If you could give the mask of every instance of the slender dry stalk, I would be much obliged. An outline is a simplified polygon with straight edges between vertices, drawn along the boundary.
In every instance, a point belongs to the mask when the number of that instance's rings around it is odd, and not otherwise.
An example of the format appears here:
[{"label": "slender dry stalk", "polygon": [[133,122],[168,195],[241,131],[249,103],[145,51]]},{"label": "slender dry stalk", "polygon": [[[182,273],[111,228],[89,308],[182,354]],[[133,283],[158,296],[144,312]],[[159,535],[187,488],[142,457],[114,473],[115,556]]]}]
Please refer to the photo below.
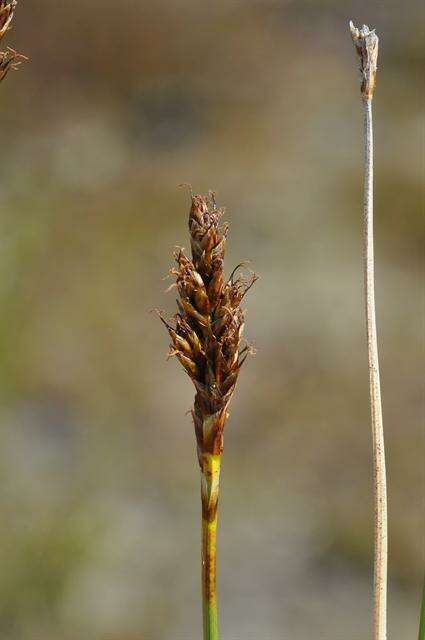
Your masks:
[{"label": "slender dry stalk", "polygon": [[[28,61],[27,57],[19,53],[10,47],[7,47],[6,51],[0,53],[0,82],[3,80],[11,69],[16,70],[23,61]],[[5,0],[0,0],[0,41],[11,28],[11,23],[13,19],[15,9],[17,5],[17,0],[13,0],[9,1]]]},{"label": "slender dry stalk", "polygon": [[228,406],[234,392],[240,369],[251,349],[247,344],[241,349],[241,342],[244,325],[244,312],[240,306],[242,299],[257,278],[253,274],[249,280],[235,273],[245,264],[238,265],[227,281],[224,277],[223,264],[228,225],[220,223],[223,211],[216,206],[214,194],[210,192],[207,196],[192,195],[189,225],[192,259],[188,258],[182,249],[178,248],[174,255],[177,265],[171,272],[177,281],[170,288],[176,287],[179,295],[178,311],[170,323],[158,312],[171,337],[170,355],[176,356],[193,382],[196,390],[194,406],[192,413],[197,443],[197,452],[201,473],[202,523],[202,575],[204,640],[214,640],[218,639],[216,580],[216,550],[217,516],[221,454],[223,449],[223,432],[228,413]]},{"label": "slender dry stalk", "polygon": [[350,28],[353,41],[360,59],[361,82],[361,91],[364,110],[365,175],[364,182],[364,265],[365,303],[370,389],[371,414],[373,446],[374,492],[375,514],[374,583],[374,640],[387,640],[387,557],[388,553],[387,514],[387,495],[385,457],[377,337],[375,302],[374,267],[373,206],[373,137],[372,104],[376,81],[378,48],[378,36],[365,25],[359,30],[350,22]]}]

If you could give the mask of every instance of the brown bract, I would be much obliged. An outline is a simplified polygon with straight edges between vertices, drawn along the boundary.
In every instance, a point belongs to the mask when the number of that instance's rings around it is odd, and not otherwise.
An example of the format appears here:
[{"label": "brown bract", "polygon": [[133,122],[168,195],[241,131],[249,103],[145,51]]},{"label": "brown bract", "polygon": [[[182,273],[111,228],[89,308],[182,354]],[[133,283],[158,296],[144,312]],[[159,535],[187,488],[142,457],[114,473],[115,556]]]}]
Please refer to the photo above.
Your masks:
[{"label": "brown bract", "polygon": [[242,299],[257,278],[254,273],[248,278],[237,274],[244,265],[239,265],[227,281],[224,276],[223,265],[228,225],[220,223],[224,211],[216,206],[214,194],[210,192],[207,196],[193,195],[189,219],[189,225],[192,259],[187,258],[182,248],[177,249],[174,256],[178,266],[170,271],[176,280],[174,287],[178,290],[178,311],[170,323],[160,314],[161,319],[167,328],[172,340],[170,354],[177,357],[195,385],[196,391],[193,416],[201,467],[203,453],[220,454],[222,450],[223,430],[227,415],[227,408],[234,392],[240,368],[251,349],[248,345],[241,346],[244,323],[244,311],[240,306]]},{"label": "brown bract", "polygon": [[361,86],[361,91],[362,95],[365,100],[372,100],[376,83],[377,68],[378,50],[379,40],[374,30],[370,30],[367,25],[363,25],[361,29],[356,28],[352,22],[350,22],[350,29],[354,45],[359,56],[360,62],[360,69],[362,81]]},{"label": "brown bract", "polygon": [[19,53],[13,49],[8,46],[6,52],[0,52],[0,82],[2,81],[10,70],[16,70],[23,61],[27,61],[29,59],[27,57]]}]

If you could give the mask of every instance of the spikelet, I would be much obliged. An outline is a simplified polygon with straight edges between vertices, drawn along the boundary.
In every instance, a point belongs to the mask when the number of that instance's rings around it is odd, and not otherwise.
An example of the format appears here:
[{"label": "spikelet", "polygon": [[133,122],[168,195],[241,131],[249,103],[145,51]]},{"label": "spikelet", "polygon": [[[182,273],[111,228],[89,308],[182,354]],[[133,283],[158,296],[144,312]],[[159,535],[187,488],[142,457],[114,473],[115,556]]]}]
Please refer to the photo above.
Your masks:
[{"label": "spikelet", "polygon": [[170,354],[176,356],[194,383],[196,394],[192,413],[196,435],[199,461],[202,469],[202,455],[207,454],[220,455],[223,447],[223,429],[228,416],[227,409],[234,392],[240,369],[251,349],[248,345],[241,347],[244,324],[244,312],[240,305],[244,296],[257,278],[253,273],[249,279],[236,274],[243,263],[235,269],[227,281],[224,276],[223,266],[228,225],[220,223],[224,210],[217,207],[214,195],[211,191],[208,195],[192,195],[189,224],[192,259],[188,258],[182,249],[178,248],[174,255],[177,267],[171,270],[179,296],[177,301],[178,311],[171,322],[167,322],[160,312],[160,316],[172,339]]}]

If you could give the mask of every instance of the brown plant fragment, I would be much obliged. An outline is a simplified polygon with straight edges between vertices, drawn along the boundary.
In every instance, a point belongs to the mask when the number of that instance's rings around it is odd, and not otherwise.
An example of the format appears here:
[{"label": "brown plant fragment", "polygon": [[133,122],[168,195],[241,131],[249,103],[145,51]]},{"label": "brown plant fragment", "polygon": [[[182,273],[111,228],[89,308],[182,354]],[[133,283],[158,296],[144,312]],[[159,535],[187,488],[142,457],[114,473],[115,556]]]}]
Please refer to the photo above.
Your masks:
[{"label": "brown plant fragment", "polygon": [[[11,69],[16,70],[22,62],[27,61],[27,57],[19,53],[9,46],[6,51],[0,53],[0,82],[3,80]],[[0,0],[0,41],[10,29],[14,14],[15,9],[17,5],[17,0],[8,1]]]},{"label": "brown plant fragment", "polygon": [[0,40],[4,36],[7,31],[11,28],[10,25],[14,15],[14,11],[17,5],[17,0],[13,0],[9,2],[4,0],[0,0]]},{"label": "brown plant fragment", "polygon": [[10,69],[17,70],[21,63],[28,60],[28,58],[22,54],[20,54],[12,48],[8,47],[6,52],[0,52],[0,82],[3,81]]}]

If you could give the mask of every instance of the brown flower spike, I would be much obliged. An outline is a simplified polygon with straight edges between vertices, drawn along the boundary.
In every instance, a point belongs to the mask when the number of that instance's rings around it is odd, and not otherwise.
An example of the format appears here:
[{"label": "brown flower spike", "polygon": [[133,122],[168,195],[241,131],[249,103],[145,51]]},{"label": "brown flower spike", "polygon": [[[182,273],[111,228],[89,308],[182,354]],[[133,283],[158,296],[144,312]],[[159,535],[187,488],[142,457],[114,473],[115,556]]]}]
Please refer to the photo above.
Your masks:
[{"label": "brown flower spike", "polygon": [[224,276],[223,265],[228,225],[220,223],[224,210],[217,208],[214,193],[205,196],[193,194],[189,218],[189,227],[192,258],[188,258],[182,249],[177,249],[174,256],[178,266],[170,271],[177,281],[170,288],[176,287],[179,294],[178,311],[170,323],[159,314],[172,339],[170,354],[176,356],[192,380],[196,390],[194,406],[192,413],[196,434],[198,458],[201,471],[202,523],[202,569],[204,640],[214,640],[218,639],[216,584],[216,541],[220,462],[223,445],[223,430],[228,414],[227,410],[235,388],[240,369],[251,349],[248,345],[241,346],[244,323],[244,312],[239,304],[256,279],[254,274],[248,280],[237,272],[244,264],[238,265],[227,281]]},{"label": "brown flower spike", "polygon": [[170,271],[176,278],[176,286],[179,293],[178,307],[180,311],[175,315],[173,326],[161,317],[172,339],[170,354],[178,358],[195,385],[196,393],[193,414],[200,464],[204,452],[219,455],[222,451],[224,426],[227,416],[227,408],[234,392],[240,369],[251,348],[247,345],[240,349],[244,323],[244,310],[239,306],[245,294],[257,278],[254,274],[248,281],[241,275],[235,276],[240,264],[228,280],[224,279],[223,265],[228,225],[219,224],[224,211],[216,206],[214,194],[210,192],[207,196],[193,195],[189,219],[189,226],[192,256],[191,261],[180,248],[174,254],[178,266]]},{"label": "brown flower spike", "polygon": [[[19,53],[10,47],[9,46],[5,52],[0,52],[0,82],[5,78],[10,69],[16,70],[22,62],[28,60],[27,57]],[[4,0],[0,0],[0,41],[10,29],[14,14],[15,9],[17,5],[17,0],[13,0],[9,2]]]}]

